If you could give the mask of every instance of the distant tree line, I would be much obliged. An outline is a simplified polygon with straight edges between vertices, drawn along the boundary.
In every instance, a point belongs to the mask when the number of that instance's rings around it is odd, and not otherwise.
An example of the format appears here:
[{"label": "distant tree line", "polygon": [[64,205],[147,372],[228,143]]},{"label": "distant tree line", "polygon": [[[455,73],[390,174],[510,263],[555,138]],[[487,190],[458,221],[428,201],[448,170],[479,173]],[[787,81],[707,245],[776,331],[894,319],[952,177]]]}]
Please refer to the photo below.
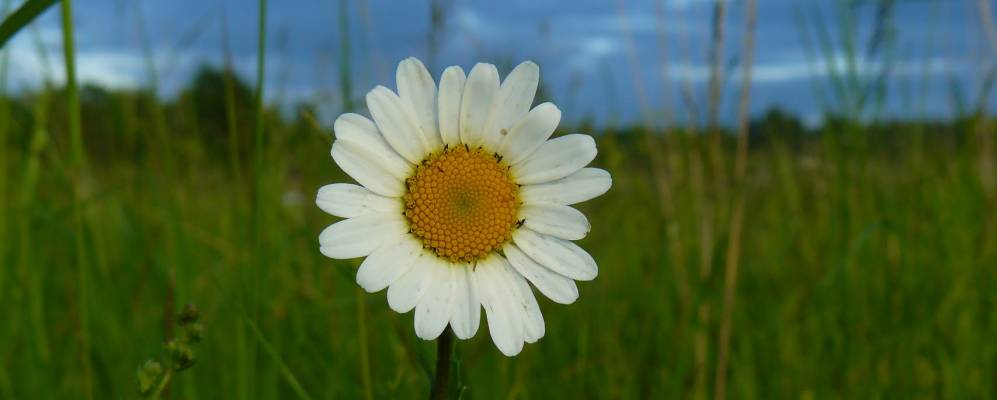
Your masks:
[{"label": "distant tree line", "polygon": [[[253,89],[235,74],[215,67],[203,66],[173,100],[156,99],[147,89],[108,89],[88,84],[81,89],[83,129],[88,150],[97,159],[107,156],[143,157],[150,147],[166,139],[179,149],[195,144],[203,151],[221,154],[235,150],[245,159],[251,147],[253,119]],[[764,147],[776,142],[798,149],[827,135],[860,137],[865,145],[888,145],[908,142],[916,135],[932,140],[960,143],[972,135],[979,116],[962,117],[947,121],[893,121],[866,123],[830,116],[818,127],[809,127],[796,116],[774,107],[751,122],[749,133],[752,148]],[[53,136],[65,131],[64,88],[37,90],[0,98],[0,115],[8,118],[8,149],[27,149],[35,129],[43,129],[58,146],[62,139]],[[329,131],[316,123],[316,104],[300,103],[291,108],[278,109],[272,105],[267,111],[268,140],[278,140],[290,144],[318,130]],[[622,145],[640,145],[639,134],[646,127],[634,125],[617,128],[596,127],[587,119],[572,127],[597,133],[616,134]],[[678,134],[692,132],[682,127],[674,127],[663,134]],[[730,133],[725,144],[733,146],[734,136]]]}]

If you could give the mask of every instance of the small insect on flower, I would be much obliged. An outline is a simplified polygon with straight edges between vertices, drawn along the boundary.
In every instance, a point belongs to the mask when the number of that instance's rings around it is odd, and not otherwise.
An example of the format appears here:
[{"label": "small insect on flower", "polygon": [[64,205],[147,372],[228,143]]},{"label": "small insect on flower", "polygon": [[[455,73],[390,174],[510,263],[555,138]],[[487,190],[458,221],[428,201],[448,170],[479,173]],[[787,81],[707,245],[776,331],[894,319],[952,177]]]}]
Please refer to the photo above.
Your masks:
[{"label": "small insect on flower", "polygon": [[435,339],[449,326],[460,340],[476,335],[484,307],[491,339],[504,355],[518,355],[525,342],[534,343],[545,334],[545,324],[531,286],[557,303],[570,304],[579,297],[575,282],[595,279],[598,269],[593,257],[570,241],[584,238],[591,228],[584,214],[569,206],[599,196],[610,188],[612,181],[608,171],[585,167],[597,154],[594,140],[588,135],[572,134],[550,139],[561,118],[560,109],[548,102],[532,107],[539,81],[539,66],[528,61],[518,65],[501,83],[495,65],[478,63],[466,77],[462,68],[453,65],[443,72],[438,86],[420,61],[412,57],[398,64],[397,93],[380,85],[368,93],[366,98],[373,120],[351,112],[336,119],[332,158],[358,184],[338,183],[319,188],[316,203],[321,210],[345,219],[326,228],[319,236],[321,253],[335,259],[366,257],[357,271],[357,283],[369,293],[387,289],[388,305],[401,314],[415,309],[415,332],[421,339]]}]

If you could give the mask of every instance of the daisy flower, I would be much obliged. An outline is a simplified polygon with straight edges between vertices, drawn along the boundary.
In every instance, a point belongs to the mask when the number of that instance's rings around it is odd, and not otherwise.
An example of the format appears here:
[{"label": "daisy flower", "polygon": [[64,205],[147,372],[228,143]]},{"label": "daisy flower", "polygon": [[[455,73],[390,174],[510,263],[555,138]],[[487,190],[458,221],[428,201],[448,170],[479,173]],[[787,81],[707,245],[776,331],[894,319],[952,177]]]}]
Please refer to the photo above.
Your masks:
[{"label": "daisy flower", "polygon": [[575,281],[593,280],[599,271],[593,257],[571,241],[584,238],[591,228],[584,214],[569,206],[598,196],[610,189],[612,177],[604,170],[585,167],[598,153],[592,136],[572,134],[550,139],[562,116],[557,106],[547,102],[531,108],[539,81],[539,66],[529,61],[520,64],[501,82],[495,65],[479,63],[466,75],[458,65],[444,70],[438,86],[421,61],[410,57],[399,64],[396,75],[398,93],[379,85],[365,96],[373,120],[350,112],[337,118],[331,156],[341,169],[360,184],[336,183],[319,188],[316,204],[324,211],[345,219],[326,228],[319,236],[321,254],[338,260],[365,257],[357,272],[357,284],[370,293],[386,289],[389,307],[400,314],[414,310],[415,334],[425,340],[435,339],[449,326],[459,339],[473,338],[479,327],[482,307],[485,311],[489,334],[500,351],[509,357],[520,353],[525,342],[533,343],[545,335],[545,324],[532,287],[558,304],[570,304],[579,297]]}]

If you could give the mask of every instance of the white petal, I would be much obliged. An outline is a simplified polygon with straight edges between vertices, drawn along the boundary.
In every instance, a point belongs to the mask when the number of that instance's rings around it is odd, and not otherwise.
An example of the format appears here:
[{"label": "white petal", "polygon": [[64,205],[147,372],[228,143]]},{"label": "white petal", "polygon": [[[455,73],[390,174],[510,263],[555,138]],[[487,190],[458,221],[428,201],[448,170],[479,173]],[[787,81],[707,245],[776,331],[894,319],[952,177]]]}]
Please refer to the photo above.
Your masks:
[{"label": "white petal", "polygon": [[594,279],[598,274],[598,268],[593,258],[586,252],[572,242],[537,233],[527,228],[520,228],[513,235],[513,241],[526,254],[538,263],[560,274],[572,279],[586,281]]},{"label": "white petal", "polygon": [[521,316],[523,325],[524,340],[528,343],[534,343],[545,335],[545,324],[539,306],[533,293],[526,280],[508,265],[505,265],[504,271],[508,281],[509,289],[515,293],[509,299],[515,301],[514,306]]},{"label": "white petal", "polygon": [[458,66],[452,66],[443,71],[440,82],[438,103],[439,119],[439,127],[443,143],[452,147],[460,144],[460,113],[462,97],[466,79],[464,71]]},{"label": "white petal", "polygon": [[322,186],[318,191],[316,201],[318,207],[329,214],[345,218],[350,218],[369,213],[384,212],[401,212],[403,207],[397,198],[389,198],[378,195],[358,185],[341,183]]},{"label": "white petal", "polygon": [[498,153],[502,155],[508,163],[513,164],[519,163],[535,152],[554,132],[560,121],[561,112],[553,103],[544,103],[537,106],[516,123],[508,132],[502,140],[499,147]]},{"label": "white petal", "polygon": [[350,143],[352,147],[363,149],[375,155],[379,164],[399,179],[404,179],[408,177],[413,169],[413,165],[400,156],[388,143],[381,134],[374,123],[362,115],[347,112],[336,119],[334,129],[337,140]]},{"label": "white petal", "polygon": [[403,181],[386,169],[385,165],[380,163],[376,155],[354,145],[350,143],[336,140],[332,147],[331,154],[335,162],[346,173],[366,188],[380,195],[390,197],[399,197],[403,195],[405,189]]},{"label": "white petal", "polygon": [[521,187],[520,195],[524,203],[539,202],[546,202],[567,205],[579,203],[599,196],[608,191],[612,184],[612,178],[607,171],[595,168],[585,168],[564,178],[550,182],[536,185],[528,185]]},{"label": "white petal", "polygon": [[424,250],[420,256],[414,261],[412,267],[395,282],[391,284],[388,290],[387,298],[390,308],[399,313],[407,313],[416,307],[432,281],[435,269],[435,260],[436,256]]},{"label": "white petal", "polygon": [[368,255],[386,240],[392,240],[406,233],[406,223],[399,213],[378,213],[363,215],[341,221],[329,226],[322,231],[319,237],[320,251],[328,257],[336,259],[347,259],[361,257]]},{"label": "white petal", "polygon": [[508,298],[513,294],[506,286],[505,281],[500,274],[503,262],[499,256],[493,256],[478,263],[473,273],[474,291],[480,295],[482,305],[486,313],[490,336],[495,344],[503,354],[510,357],[519,353],[523,346],[523,323],[521,315],[517,314]]},{"label": "white petal", "polygon": [[471,282],[472,266],[469,265],[460,267],[454,266],[457,270],[455,273],[455,289],[451,312],[450,324],[456,336],[461,339],[467,339],[473,337],[478,329],[480,322],[480,302]]},{"label": "white petal", "polygon": [[495,94],[498,92],[500,86],[498,72],[494,65],[483,63],[478,63],[472,69],[466,81],[460,109],[460,137],[462,142],[471,146],[481,146],[482,140],[484,125],[491,112],[491,108]]},{"label": "white petal", "polygon": [[525,203],[520,211],[520,218],[525,220],[525,226],[539,233],[549,235],[567,240],[578,240],[584,238],[590,230],[591,226],[585,216],[577,210],[569,206],[547,203]]},{"label": "white petal", "polygon": [[515,244],[509,243],[504,246],[503,251],[509,262],[517,272],[530,281],[540,292],[553,301],[562,304],[572,304],[579,296],[577,287],[574,281],[547,268],[537,263],[523,252]]},{"label": "white petal", "polygon": [[400,97],[414,110],[417,123],[428,144],[435,149],[441,147],[442,143],[437,125],[437,88],[434,80],[422,62],[411,56],[399,64],[396,74],[396,80]]},{"label": "white petal", "polygon": [[410,106],[390,90],[382,86],[378,86],[367,94],[367,103],[374,120],[383,136],[393,149],[410,162],[414,164],[420,163],[433,149],[427,141],[416,121],[415,113]]},{"label": "white petal", "polygon": [[421,244],[413,237],[406,235],[395,240],[385,241],[364,260],[358,269],[356,279],[358,284],[365,290],[370,293],[378,292],[392,284],[410,268],[422,252]]},{"label": "white petal", "polygon": [[537,90],[539,79],[539,67],[531,61],[526,61],[517,66],[506,78],[502,83],[493,101],[491,112],[485,124],[482,137],[482,143],[486,148],[497,149],[500,142],[509,132],[513,127],[529,110]]},{"label": "white petal", "polygon": [[437,338],[443,331],[449,322],[451,313],[451,300],[454,296],[455,282],[455,273],[457,269],[442,259],[435,258],[433,276],[426,292],[416,308],[415,317],[415,328],[417,336],[425,340],[432,340]]},{"label": "white petal", "polygon": [[594,140],[591,136],[579,134],[570,134],[550,140],[540,146],[535,153],[521,163],[513,165],[511,171],[519,184],[526,185],[544,183],[565,177],[581,169],[595,158],[597,152]]}]

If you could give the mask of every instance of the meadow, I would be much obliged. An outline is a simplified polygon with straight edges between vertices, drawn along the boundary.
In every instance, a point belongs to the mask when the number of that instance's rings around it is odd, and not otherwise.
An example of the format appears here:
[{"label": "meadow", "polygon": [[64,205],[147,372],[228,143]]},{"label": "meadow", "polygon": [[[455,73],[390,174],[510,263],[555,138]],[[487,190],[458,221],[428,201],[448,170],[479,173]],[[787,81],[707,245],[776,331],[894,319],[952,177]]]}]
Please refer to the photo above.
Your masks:
[{"label": "meadow", "polygon": [[[720,127],[562,124],[556,135],[579,131],[595,135],[600,152],[593,165],[611,172],[615,182],[607,194],[580,206],[594,228],[581,243],[600,264],[599,278],[579,285],[581,297],[569,307],[540,298],[547,335],[512,359],[499,354],[484,330],[457,345],[453,382],[461,398],[994,398],[997,391],[997,179],[994,122],[981,108],[949,121],[874,121],[841,116],[809,129],[792,116],[774,111],[750,121],[739,144],[738,130]],[[388,309],[384,293],[367,295],[353,281],[358,261],[333,261],[318,253],[318,233],[335,220],[314,206],[315,191],[324,184],[350,180],[328,156],[333,134],[306,104],[290,112],[262,103],[260,91],[225,69],[203,69],[175,99],[162,99],[153,88],[112,90],[50,83],[30,92],[7,93],[0,52],[0,399],[137,398],[136,369],[164,353],[163,343],[177,335],[177,314],[186,303],[197,304],[204,328],[193,367],[177,374],[164,395],[183,399],[422,398],[428,395],[435,357],[434,344],[414,337],[411,314],[399,315]]]}]

